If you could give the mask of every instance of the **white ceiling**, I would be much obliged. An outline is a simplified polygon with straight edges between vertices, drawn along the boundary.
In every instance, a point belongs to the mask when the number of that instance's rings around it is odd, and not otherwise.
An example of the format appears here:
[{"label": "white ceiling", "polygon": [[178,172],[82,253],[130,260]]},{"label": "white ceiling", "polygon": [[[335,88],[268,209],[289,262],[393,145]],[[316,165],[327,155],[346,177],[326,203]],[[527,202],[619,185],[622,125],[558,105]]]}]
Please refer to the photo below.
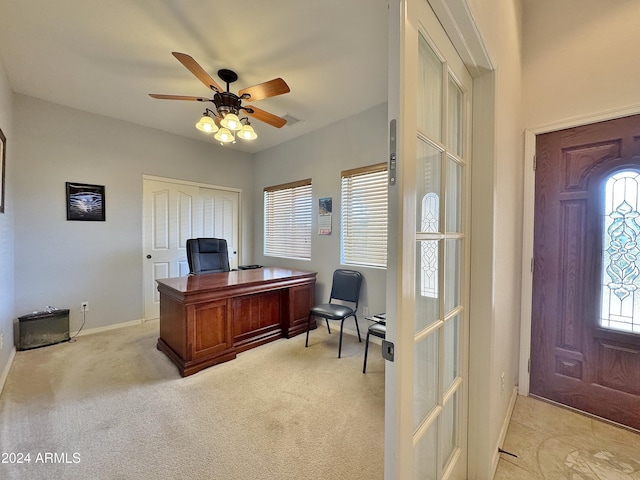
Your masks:
[{"label": "white ceiling", "polygon": [[239,76],[231,91],[281,77],[290,85],[291,93],[255,102],[256,106],[280,116],[288,114],[303,120],[298,123],[278,129],[256,120],[252,123],[259,137],[253,142],[238,141],[232,148],[252,153],[268,148],[384,102],[387,97],[387,0],[56,0],[0,0],[0,58],[14,92],[184,136],[215,143],[193,127],[208,104],[152,99],[147,93],[154,93],[211,97],[213,93],[172,56],[173,51],[189,54],[216,79],[219,68],[232,68]]}]

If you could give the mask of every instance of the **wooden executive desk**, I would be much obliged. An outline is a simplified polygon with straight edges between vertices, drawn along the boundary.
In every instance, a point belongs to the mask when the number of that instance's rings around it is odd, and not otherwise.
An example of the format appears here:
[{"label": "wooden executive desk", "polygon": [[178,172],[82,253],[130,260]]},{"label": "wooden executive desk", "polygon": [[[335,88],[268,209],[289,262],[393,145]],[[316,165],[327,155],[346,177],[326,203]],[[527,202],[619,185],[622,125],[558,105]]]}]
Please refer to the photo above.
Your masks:
[{"label": "wooden executive desk", "polygon": [[282,337],[288,338],[306,332],[308,314],[314,303],[316,273],[278,268],[263,268],[259,269],[206,274],[157,280],[160,295],[160,335],[156,347],[165,353],[177,366],[182,376],[187,376],[212,365],[234,359],[236,354]]}]

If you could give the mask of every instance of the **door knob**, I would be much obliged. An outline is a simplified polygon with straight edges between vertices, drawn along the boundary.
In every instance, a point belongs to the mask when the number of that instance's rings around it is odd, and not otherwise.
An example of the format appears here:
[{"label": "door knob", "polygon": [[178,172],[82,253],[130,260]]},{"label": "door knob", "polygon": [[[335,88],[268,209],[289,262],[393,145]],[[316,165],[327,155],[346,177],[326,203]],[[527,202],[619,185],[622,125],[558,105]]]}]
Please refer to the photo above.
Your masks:
[{"label": "door knob", "polygon": [[152,257],[152,255],[148,254],[146,257],[147,259],[151,259]]}]

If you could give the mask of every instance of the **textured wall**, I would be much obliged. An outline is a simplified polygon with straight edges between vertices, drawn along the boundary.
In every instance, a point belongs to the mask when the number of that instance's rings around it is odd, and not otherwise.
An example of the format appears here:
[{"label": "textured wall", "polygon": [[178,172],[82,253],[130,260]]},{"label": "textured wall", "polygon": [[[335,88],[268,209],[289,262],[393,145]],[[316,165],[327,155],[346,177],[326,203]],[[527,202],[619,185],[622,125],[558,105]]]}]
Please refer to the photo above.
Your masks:
[{"label": "textured wall", "polygon": [[[80,324],[79,302],[90,301],[86,330],[143,318],[142,241],[142,175],[147,174],[243,189],[243,199],[249,207],[253,201],[250,155],[207,142],[200,142],[53,104],[29,97],[16,95],[14,155],[18,164],[15,174],[16,220],[16,313],[22,314],[50,305],[71,309],[71,329],[76,331]],[[106,222],[66,221],[65,186],[66,181],[105,185]],[[251,213],[242,212],[243,253],[247,261],[252,249]]]}]

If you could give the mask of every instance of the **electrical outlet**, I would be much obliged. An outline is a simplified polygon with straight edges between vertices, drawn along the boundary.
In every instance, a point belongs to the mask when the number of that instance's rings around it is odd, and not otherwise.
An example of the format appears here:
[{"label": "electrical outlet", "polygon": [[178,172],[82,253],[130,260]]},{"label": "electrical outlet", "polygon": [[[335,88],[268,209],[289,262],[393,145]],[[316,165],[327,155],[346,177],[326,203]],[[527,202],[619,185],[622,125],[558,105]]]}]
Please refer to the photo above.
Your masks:
[{"label": "electrical outlet", "polygon": [[369,316],[369,310],[368,306],[364,306],[363,309],[363,315],[366,316],[364,317]]},{"label": "electrical outlet", "polygon": [[501,393],[504,392],[505,386],[505,374],[506,373],[502,372],[501,377]]},{"label": "electrical outlet", "polygon": [[83,312],[85,312],[89,311],[89,302],[87,301],[83,301],[82,303],[81,301],[81,306],[80,310]]}]

